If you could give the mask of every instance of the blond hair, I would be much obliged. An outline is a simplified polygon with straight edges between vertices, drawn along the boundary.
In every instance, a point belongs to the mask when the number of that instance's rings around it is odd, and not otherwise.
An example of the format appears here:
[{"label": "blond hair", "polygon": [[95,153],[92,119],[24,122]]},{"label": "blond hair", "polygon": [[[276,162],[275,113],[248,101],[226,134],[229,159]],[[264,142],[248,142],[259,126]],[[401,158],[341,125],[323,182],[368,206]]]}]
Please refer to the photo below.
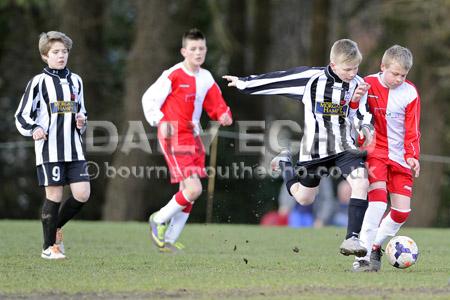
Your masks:
[{"label": "blond hair", "polygon": [[408,72],[410,70],[413,64],[413,57],[411,51],[407,48],[403,47],[399,45],[394,45],[386,50],[382,58],[382,64],[388,67],[395,62],[397,63]]},{"label": "blond hair", "polygon": [[[41,56],[48,55],[48,53],[51,47],[54,42],[60,42],[64,44],[68,51],[70,51],[72,47],[73,43],[71,39],[68,36],[61,32],[55,31],[50,31],[46,33],[45,32],[41,33],[39,39],[39,43],[38,45]],[[42,59],[46,62],[47,62],[44,58]]]},{"label": "blond hair", "polygon": [[349,39],[340,39],[335,42],[332,47],[330,53],[330,61],[334,63],[348,63],[346,62],[353,63],[353,62],[360,63],[362,60],[362,55],[358,47],[357,43]]}]

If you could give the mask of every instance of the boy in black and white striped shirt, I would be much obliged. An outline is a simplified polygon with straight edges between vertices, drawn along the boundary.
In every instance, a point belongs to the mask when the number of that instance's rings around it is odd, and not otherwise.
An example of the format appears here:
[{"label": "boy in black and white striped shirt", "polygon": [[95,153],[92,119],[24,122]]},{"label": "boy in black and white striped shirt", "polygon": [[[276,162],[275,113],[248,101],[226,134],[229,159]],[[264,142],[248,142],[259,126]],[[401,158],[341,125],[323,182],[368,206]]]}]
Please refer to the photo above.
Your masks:
[{"label": "boy in black and white striped shirt", "polygon": [[361,133],[367,137],[367,143],[370,143],[372,133],[371,116],[361,98],[367,91],[369,87],[357,73],[362,56],[356,43],[346,38],[335,42],[330,53],[330,64],[325,67],[300,67],[288,70],[239,78],[235,76],[222,76],[229,81],[229,86],[234,86],[243,92],[253,95],[283,95],[302,102],[305,107],[304,134],[301,142],[299,159],[295,173],[291,161],[290,152],[285,150],[272,160],[272,169],[281,171],[288,190],[300,204],[307,205],[313,202],[318,191],[321,176],[328,175],[339,175],[344,177],[352,187],[352,194],[349,206],[349,219],[346,238],[341,246],[341,253],[347,255],[364,256],[367,251],[362,245],[358,237],[365,211],[367,207],[367,193],[368,185],[367,172],[364,166],[364,156],[357,150],[352,133],[354,128],[353,121],[357,121]]},{"label": "boy in black and white striped shirt", "polygon": [[[27,86],[16,113],[16,127],[23,136],[31,136],[35,141],[35,147],[36,161],[39,185],[45,187],[46,197],[42,209],[42,218],[44,241],[41,257],[47,259],[60,259],[65,258],[61,227],[71,219],[81,208],[88,199],[90,194],[89,178],[86,167],[86,163],[82,147],[82,134],[86,128],[87,113],[84,104],[82,79],[78,75],[71,72],[66,66],[70,50],[72,46],[72,40],[63,33],[55,31],[40,34],[39,45],[40,56],[48,66],[42,72],[31,79]],[[63,186],[69,184],[73,195],[64,202],[63,206],[59,209],[63,194]]]}]

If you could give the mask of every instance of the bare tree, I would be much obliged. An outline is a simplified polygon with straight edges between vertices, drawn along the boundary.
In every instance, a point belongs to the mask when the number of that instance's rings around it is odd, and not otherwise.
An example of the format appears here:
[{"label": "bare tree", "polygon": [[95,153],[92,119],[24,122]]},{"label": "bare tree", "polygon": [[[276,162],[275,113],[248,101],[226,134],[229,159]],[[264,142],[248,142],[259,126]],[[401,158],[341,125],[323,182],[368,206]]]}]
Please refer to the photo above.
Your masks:
[{"label": "bare tree", "polygon": [[[131,51],[127,60],[125,90],[125,95],[122,103],[123,109],[124,126],[129,121],[135,120],[142,121],[145,125],[146,131],[150,131],[142,113],[141,98],[146,89],[157,79],[162,72],[180,59],[177,54],[180,47],[182,32],[187,29],[180,27],[180,23],[189,20],[189,1],[182,2],[161,0],[148,1],[138,0],[136,4],[137,21],[135,27],[135,37]],[[107,185],[106,197],[103,212],[103,218],[107,220],[142,220],[146,216],[148,208],[155,208],[168,200],[168,180],[148,178],[136,178],[131,174],[129,178],[123,178],[119,176],[110,179]],[[137,149],[127,153],[117,151],[114,156],[113,164],[115,168],[125,167],[130,168],[134,166],[141,167],[147,167],[163,165],[162,156],[155,154],[155,148],[152,155]]]},{"label": "bare tree", "polygon": [[[66,0],[61,3],[61,11],[68,12],[62,19],[61,30],[71,37],[74,43],[73,51],[71,53],[69,61],[69,68],[83,78],[84,90],[84,95],[89,119],[96,120],[109,119],[109,114],[115,109],[108,104],[112,99],[107,96],[109,78],[112,76],[107,64],[106,57],[106,49],[104,39],[104,15],[107,5],[104,0],[88,0],[72,1]],[[104,186],[106,179],[105,177],[100,177],[95,180],[91,186],[91,198],[95,200],[89,202],[90,209],[83,210],[81,216],[92,219],[96,219],[100,217],[100,208],[102,204],[104,196]],[[89,154],[86,159],[91,160],[92,158]]]}]

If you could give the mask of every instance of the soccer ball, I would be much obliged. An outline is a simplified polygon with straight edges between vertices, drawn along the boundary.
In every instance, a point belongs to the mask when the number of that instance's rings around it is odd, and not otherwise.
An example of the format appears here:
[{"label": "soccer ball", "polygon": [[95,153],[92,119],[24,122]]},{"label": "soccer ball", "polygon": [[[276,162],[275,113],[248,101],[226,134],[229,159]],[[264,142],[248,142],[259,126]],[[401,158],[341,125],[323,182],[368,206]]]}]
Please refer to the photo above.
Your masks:
[{"label": "soccer ball", "polygon": [[419,251],[417,246],[415,242],[411,238],[404,236],[394,236],[389,242],[386,247],[386,255],[388,260],[391,265],[397,268],[404,269],[409,267],[416,263],[419,255]]}]

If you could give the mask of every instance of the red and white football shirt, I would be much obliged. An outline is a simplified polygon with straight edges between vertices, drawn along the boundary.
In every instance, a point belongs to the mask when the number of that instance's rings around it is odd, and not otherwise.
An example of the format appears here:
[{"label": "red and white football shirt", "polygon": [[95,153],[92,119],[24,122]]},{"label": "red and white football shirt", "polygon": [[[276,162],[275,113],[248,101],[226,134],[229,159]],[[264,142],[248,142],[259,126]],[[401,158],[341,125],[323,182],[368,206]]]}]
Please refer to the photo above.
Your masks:
[{"label": "red and white football shirt", "polygon": [[163,72],[163,73],[154,84],[150,86],[143,96],[142,101],[145,116],[150,125],[157,126],[166,122],[171,122],[174,135],[167,139],[161,132],[161,127],[158,128],[158,139],[171,175],[171,183],[177,183],[196,173],[199,177],[205,177],[205,150],[200,138],[200,118],[204,108],[211,119],[217,120],[225,113],[231,117],[231,110],[226,104],[218,87],[209,71],[201,68],[197,73],[193,73],[186,69],[182,62]]},{"label": "red and white football shirt", "polygon": [[194,132],[197,136],[199,132],[199,122],[203,108],[205,109],[210,118],[217,121],[221,115],[225,113],[231,113],[223,98],[220,90],[209,71],[202,68],[195,74],[186,69],[182,63],[179,63],[164,72],[158,79],[143,95],[142,102],[146,119],[152,126],[156,126],[160,121],[165,121],[178,122],[178,134],[190,133]]},{"label": "red and white football shirt", "polygon": [[420,117],[420,98],[416,88],[411,82],[407,80],[401,85],[394,89],[390,89],[382,83],[381,77],[381,73],[367,76],[365,79],[371,86],[368,92],[367,99],[370,111],[373,116],[375,131],[375,144],[373,150],[369,151],[368,156],[383,159],[389,159],[409,169],[406,159],[411,157],[419,160],[420,150],[420,131],[419,127]]}]

